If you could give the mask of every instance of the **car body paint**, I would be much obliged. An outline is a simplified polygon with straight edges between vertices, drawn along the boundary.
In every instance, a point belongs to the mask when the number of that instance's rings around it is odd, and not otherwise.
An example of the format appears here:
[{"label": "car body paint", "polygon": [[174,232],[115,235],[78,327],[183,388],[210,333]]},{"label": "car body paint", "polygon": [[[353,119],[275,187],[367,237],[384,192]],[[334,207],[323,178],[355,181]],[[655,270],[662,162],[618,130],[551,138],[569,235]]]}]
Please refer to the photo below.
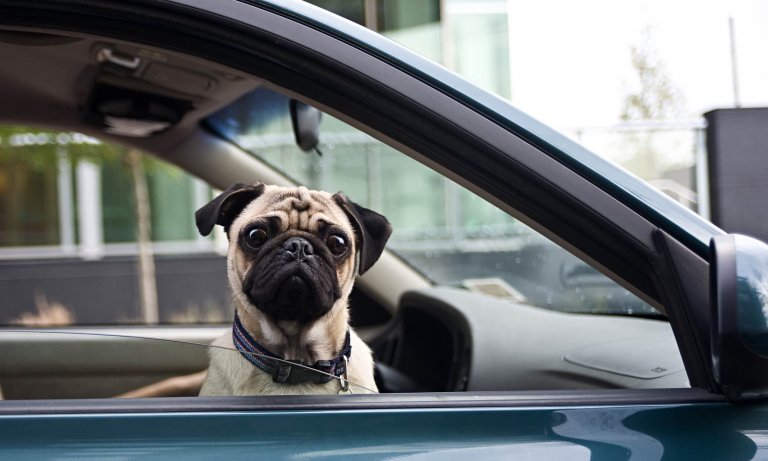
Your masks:
[{"label": "car body paint", "polygon": [[5,416],[0,417],[0,458],[5,459],[154,459],[345,459],[460,460],[533,459],[606,460],[716,459],[743,460],[759,459],[760,453],[768,447],[768,405],[738,406],[725,403],[702,404],[517,408],[368,410],[243,412]]}]

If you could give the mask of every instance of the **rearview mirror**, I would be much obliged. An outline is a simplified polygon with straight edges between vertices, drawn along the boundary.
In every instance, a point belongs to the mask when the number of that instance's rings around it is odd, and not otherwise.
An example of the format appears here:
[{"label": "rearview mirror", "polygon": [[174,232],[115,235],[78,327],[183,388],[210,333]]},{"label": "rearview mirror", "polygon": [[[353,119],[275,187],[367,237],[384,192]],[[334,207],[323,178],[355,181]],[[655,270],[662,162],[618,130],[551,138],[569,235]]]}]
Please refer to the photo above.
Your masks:
[{"label": "rearview mirror", "polygon": [[710,267],[712,344],[711,349],[715,378],[729,400],[741,400],[768,395],[768,245],[758,240],[740,235],[729,234],[715,237],[710,241]]},{"label": "rearview mirror", "polygon": [[319,143],[320,122],[321,118],[321,111],[315,108],[297,100],[291,99],[289,105],[292,124],[296,143],[302,151],[309,152],[316,149]]}]

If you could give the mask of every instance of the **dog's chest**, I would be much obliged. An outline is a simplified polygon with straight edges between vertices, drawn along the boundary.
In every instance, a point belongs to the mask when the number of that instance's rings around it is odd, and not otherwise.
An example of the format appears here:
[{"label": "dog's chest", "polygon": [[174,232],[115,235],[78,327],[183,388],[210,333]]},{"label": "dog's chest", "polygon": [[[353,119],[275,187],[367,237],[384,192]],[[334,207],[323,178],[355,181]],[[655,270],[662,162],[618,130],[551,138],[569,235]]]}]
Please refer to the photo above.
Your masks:
[{"label": "dog's chest", "polygon": [[334,380],[324,384],[309,383],[299,384],[284,384],[274,382],[272,376],[259,369],[247,360],[235,349],[231,332],[227,332],[212,343],[212,347],[210,351],[210,365],[208,371],[208,375],[201,391],[201,395],[231,395],[238,396],[263,394],[272,395],[299,395],[332,394],[338,392],[340,388],[339,383]]}]

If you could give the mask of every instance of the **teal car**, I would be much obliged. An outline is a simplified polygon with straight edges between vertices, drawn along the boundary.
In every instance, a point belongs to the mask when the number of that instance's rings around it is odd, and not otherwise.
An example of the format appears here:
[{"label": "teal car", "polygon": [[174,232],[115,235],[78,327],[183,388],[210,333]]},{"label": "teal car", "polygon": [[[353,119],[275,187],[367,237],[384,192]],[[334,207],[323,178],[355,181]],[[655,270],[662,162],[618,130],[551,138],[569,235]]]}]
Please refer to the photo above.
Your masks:
[{"label": "teal car", "polygon": [[[95,324],[63,327],[0,326],[0,459],[97,459],[564,459],[573,460],[762,459],[768,442],[768,341],[768,247],[760,241],[727,234],[642,181],[438,65],[358,25],[301,1],[256,0],[0,1],[0,121],[82,134],[149,154],[196,177],[204,187],[223,189],[236,182],[298,183],[339,190],[390,217],[396,230],[381,260],[357,282],[350,306],[354,327],[375,353],[379,393],[342,395],[298,396],[197,397],[210,342],[227,328],[227,321],[181,326],[152,322],[145,325]],[[74,281],[59,273],[61,293],[80,288],[89,294],[96,319],[111,306],[102,298],[120,289],[98,277]],[[29,263],[1,279],[8,296],[43,269]],[[225,284],[221,256],[206,277]],[[189,279],[203,262],[189,258]],[[216,238],[192,244],[215,249]],[[196,292],[191,281],[181,291]],[[3,300],[0,311],[14,309]]]}]

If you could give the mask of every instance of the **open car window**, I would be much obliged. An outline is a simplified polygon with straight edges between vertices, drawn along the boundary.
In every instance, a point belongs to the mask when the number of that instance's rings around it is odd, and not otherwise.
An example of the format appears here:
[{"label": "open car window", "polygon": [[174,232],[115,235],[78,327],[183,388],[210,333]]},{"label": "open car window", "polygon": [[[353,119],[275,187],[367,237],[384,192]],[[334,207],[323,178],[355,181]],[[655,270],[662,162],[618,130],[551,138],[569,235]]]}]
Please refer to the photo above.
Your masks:
[{"label": "open car window", "polygon": [[[408,264],[391,263],[350,294],[351,324],[373,351],[380,392],[504,391],[508,390],[687,387],[687,377],[670,325],[659,312],[626,289],[522,223],[442,175],[346,123],[304,106],[319,122],[319,143],[297,129],[290,112],[293,101],[254,78],[225,73],[231,80],[229,99],[194,121],[195,142],[204,138],[212,152],[178,150],[167,156],[225,189],[224,178],[269,175],[267,164],[300,184],[334,193],[341,190],[355,202],[387,216],[395,229],[387,248]],[[226,272],[227,236],[219,229],[210,236],[198,235],[193,214],[216,194],[207,183],[139,151],[74,133],[5,125],[0,132],[0,286],[0,386],[6,399],[26,399],[196,395],[207,366],[211,343],[231,326],[234,310]],[[424,289],[396,285],[400,274],[387,271],[406,271]],[[199,159],[203,154],[237,160],[228,165]],[[206,62],[195,60],[194,71],[209,71]],[[148,66],[159,56],[141,49]],[[392,293],[391,298],[376,297],[375,288]],[[203,171],[222,167],[221,175]],[[192,65],[179,58],[178,66]]]},{"label": "open car window", "polygon": [[[668,322],[637,317],[661,317],[654,309],[623,288],[518,221],[430,169],[340,121],[323,114],[320,142],[309,154],[297,147],[288,113],[288,98],[258,89],[206,121],[211,129],[304,184],[331,191],[344,190],[353,200],[387,215],[396,229],[388,247],[440,287],[404,296],[395,313],[356,289],[350,300],[352,323],[374,352],[379,392],[414,392],[612,387],[686,386],[685,373]],[[0,274],[6,296],[2,303],[0,387],[5,399],[25,399],[188,396],[199,393],[214,340],[232,327],[233,306],[225,274],[226,236],[199,237],[194,231],[193,213],[214,194],[208,186],[175,167],[139,156],[148,193],[150,239],[157,294],[154,313],[147,310],[142,293],[146,269],[140,263],[135,185],[128,150],[75,134],[11,127],[0,159],[5,167],[4,236]],[[356,383],[350,383],[353,394],[369,392]]]}]

